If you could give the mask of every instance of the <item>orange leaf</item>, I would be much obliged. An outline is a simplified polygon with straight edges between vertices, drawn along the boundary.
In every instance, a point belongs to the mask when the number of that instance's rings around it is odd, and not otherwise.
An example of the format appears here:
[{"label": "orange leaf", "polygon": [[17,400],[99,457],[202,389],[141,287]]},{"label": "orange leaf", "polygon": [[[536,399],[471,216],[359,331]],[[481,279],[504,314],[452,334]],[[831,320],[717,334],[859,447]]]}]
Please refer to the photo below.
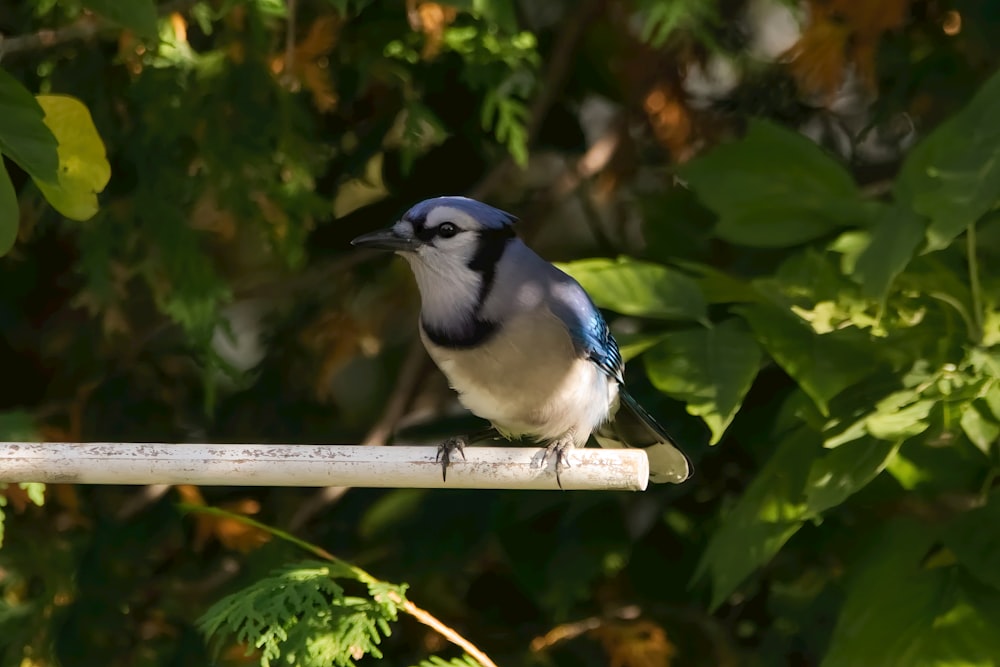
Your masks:
[{"label": "orange leaf", "polygon": [[847,65],[853,63],[863,81],[873,90],[876,84],[876,57],[879,41],[885,32],[901,27],[907,19],[910,0],[810,0],[811,21],[796,44],[786,54],[793,58],[790,69],[802,89],[812,94],[824,94],[829,97],[835,94],[842,82]]},{"label": "orange leaf", "polygon": [[17,513],[21,513],[29,506],[33,505],[28,496],[27,491],[23,489],[16,483],[10,483],[4,488],[0,489],[0,496],[5,496],[10,505]]},{"label": "orange leaf", "polygon": [[683,98],[670,83],[665,81],[657,84],[645,95],[643,106],[655,135],[661,144],[668,149],[676,161],[682,162],[691,155],[691,142],[693,125],[692,116]]},{"label": "orange leaf", "polygon": [[847,41],[851,33],[845,24],[823,18],[815,20],[803,33],[799,40],[789,51],[787,55],[791,57],[790,70],[802,89],[809,93],[818,94],[833,95],[841,85],[847,63],[846,56]]},{"label": "orange leaf", "polygon": [[295,47],[296,61],[311,61],[329,55],[333,50],[336,44],[340,22],[336,16],[332,15],[319,16],[311,25],[305,37]]},{"label": "orange leaf", "polygon": [[[415,7],[417,28],[425,34],[426,40],[421,55],[423,59],[430,60],[440,53],[443,42],[443,34],[446,27],[454,21],[457,15],[457,10],[453,7],[444,5],[434,2],[422,2]],[[412,8],[409,14],[413,15]]]},{"label": "orange leaf", "polygon": [[[292,66],[293,72],[287,73],[311,92],[317,109],[322,112],[328,112],[336,108],[338,99],[333,88],[329,68],[328,57],[335,47],[341,22],[338,17],[331,15],[319,16],[310,26],[306,35],[295,47]],[[285,64],[283,60],[272,64],[280,73]]]},{"label": "orange leaf", "polygon": [[669,667],[672,659],[677,650],[670,641],[662,627],[652,621],[640,619],[632,622],[611,623],[602,625],[592,632],[600,640],[609,657],[609,667]]},{"label": "orange leaf", "polygon": [[[244,523],[234,518],[198,513],[194,513],[192,517],[195,523],[193,547],[196,552],[201,552],[212,538],[227,548],[247,553],[270,541],[270,534],[256,527]],[[258,501],[251,499],[243,499],[220,506],[235,514],[249,515],[258,514],[261,508]],[[178,485],[174,487],[184,503],[199,506],[206,506],[205,501],[197,486],[189,485]]]}]

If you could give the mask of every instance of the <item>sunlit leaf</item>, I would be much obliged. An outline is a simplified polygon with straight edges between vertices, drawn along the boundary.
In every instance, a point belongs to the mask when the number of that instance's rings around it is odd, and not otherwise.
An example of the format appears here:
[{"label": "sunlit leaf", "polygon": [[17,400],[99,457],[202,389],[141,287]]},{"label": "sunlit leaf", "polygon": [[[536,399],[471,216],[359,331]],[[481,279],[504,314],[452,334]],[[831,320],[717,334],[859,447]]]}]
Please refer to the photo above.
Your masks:
[{"label": "sunlit leaf", "polygon": [[59,163],[56,138],[44,120],[45,112],[30,92],[8,73],[0,67],[0,152],[10,158],[37,181],[56,182]]},{"label": "sunlit leaf", "polygon": [[928,416],[936,403],[934,399],[920,399],[916,390],[902,390],[883,399],[876,404],[874,412],[863,419],[866,431],[874,437],[885,440],[897,440],[912,437],[923,432],[929,427]]},{"label": "sunlit leaf", "polygon": [[711,445],[718,442],[733,419],[756,376],[760,363],[761,351],[747,328],[738,319],[731,319],[710,328],[668,333],[663,336],[663,341],[648,352],[644,358],[648,376],[658,389],[686,403],[688,412],[703,419],[712,432]]},{"label": "sunlit leaf", "polygon": [[64,216],[76,220],[85,220],[93,216],[98,210],[97,193],[102,192],[110,178],[110,166],[107,160],[105,147],[94,125],[89,111],[83,103],[73,97],[58,95],[38,95],[37,100],[45,111],[45,121],[59,142],[58,150],[59,162],[58,177],[55,183],[34,179],[37,185],[51,205]]},{"label": "sunlit leaf", "polygon": [[963,412],[960,422],[963,430],[972,443],[986,455],[990,456],[990,450],[1000,437],[1000,424],[994,417],[985,401],[974,401],[967,406]]},{"label": "sunlit leaf", "polygon": [[828,401],[848,387],[876,370],[877,364],[871,356],[872,350],[864,346],[857,336],[858,332],[847,330],[819,335],[791,312],[769,305],[758,304],[741,306],[738,311],[747,319],[758,340],[784,370],[795,379],[823,413],[828,414]]},{"label": "sunlit leaf", "polygon": [[984,397],[984,401],[995,419],[1000,422],[1000,381],[991,384]]},{"label": "sunlit leaf", "polygon": [[804,492],[812,463],[822,451],[818,437],[803,427],[780,442],[771,458],[755,477],[746,492],[724,518],[720,526],[713,535],[698,565],[695,578],[707,575],[712,579],[711,608],[718,607],[754,569],[764,564],[798,531],[808,513]]},{"label": "sunlit leaf", "polygon": [[841,226],[863,224],[869,214],[848,171],[809,139],[795,132],[767,122],[753,121],[745,138],[740,141],[720,146],[680,168],[680,173],[706,206],[720,217],[714,235],[733,243],[758,247],[784,247],[798,244],[824,235]]},{"label": "sunlit leaf", "polygon": [[622,257],[617,260],[605,259],[587,259],[559,265],[559,267],[577,280],[584,288],[599,307],[628,315],[677,320],[703,321],[707,320],[707,305],[695,281],[682,273],[664,266]]},{"label": "sunlit leaf", "polygon": [[842,503],[849,497],[865,486],[883,470],[899,447],[899,443],[884,441],[868,437],[848,443],[828,452],[814,462],[810,470],[806,493],[808,510],[812,513],[819,514]]},{"label": "sunlit leaf", "polygon": [[945,247],[958,235],[996,205],[1000,188],[1000,124],[996,123],[996,110],[1000,104],[1000,72],[985,83],[966,107],[937,128],[914,148],[906,158],[895,186],[896,197],[902,202],[911,203],[915,210],[932,220],[927,232],[928,247],[932,250]]}]

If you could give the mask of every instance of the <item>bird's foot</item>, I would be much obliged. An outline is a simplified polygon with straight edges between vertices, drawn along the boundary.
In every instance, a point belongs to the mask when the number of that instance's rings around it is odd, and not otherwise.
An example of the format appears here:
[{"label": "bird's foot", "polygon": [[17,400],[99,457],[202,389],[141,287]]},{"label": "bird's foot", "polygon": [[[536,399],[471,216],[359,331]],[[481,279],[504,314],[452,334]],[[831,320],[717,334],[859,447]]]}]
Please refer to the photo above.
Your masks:
[{"label": "bird's foot", "polygon": [[451,457],[456,451],[461,454],[463,460],[467,460],[465,455],[464,450],[468,443],[467,439],[463,437],[452,437],[442,442],[439,446],[436,453],[435,462],[440,461],[442,466],[442,480],[446,483],[447,470],[451,462]]},{"label": "bird's foot", "polygon": [[575,443],[570,437],[564,437],[553,441],[546,447],[543,459],[544,464],[554,457],[555,461],[555,471],[557,483],[560,489],[563,489],[560,476],[563,469],[571,467],[568,455],[571,450],[575,448]]}]

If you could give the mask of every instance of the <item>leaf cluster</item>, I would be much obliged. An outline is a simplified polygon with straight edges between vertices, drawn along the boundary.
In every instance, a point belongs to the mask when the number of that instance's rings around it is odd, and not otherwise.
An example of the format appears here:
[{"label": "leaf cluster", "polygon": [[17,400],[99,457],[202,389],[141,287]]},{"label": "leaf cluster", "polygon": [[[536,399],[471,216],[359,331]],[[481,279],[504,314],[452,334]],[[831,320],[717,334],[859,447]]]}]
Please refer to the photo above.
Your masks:
[{"label": "leaf cluster", "polygon": [[199,623],[201,631],[220,640],[229,636],[247,647],[247,655],[259,650],[260,665],[291,664],[308,666],[331,665],[353,667],[362,656],[370,654],[377,658],[383,657],[378,646],[383,637],[390,635],[390,623],[397,621],[399,605],[405,601],[405,587],[372,581],[367,583],[368,595],[363,597],[346,594],[338,579],[358,581],[357,570],[344,564],[317,562],[300,563],[279,569],[242,590],[225,597],[206,611]]},{"label": "leaf cluster", "polygon": [[[996,262],[997,248],[978,242],[979,234],[996,235],[997,184],[992,182],[992,164],[1000,149],[991,112],[1000,105],[1000,75],[994,75],[961,112],[930,134],[905,158],[889,198],[866,198],[840,163],[803,136],[767,122],[752,121],[745,138],[719,147],[681,167],[678,174],[717,219],[710,235],[731,244],[779,251],[776,270],[738,276],[689,261],[658,265],[629,259],[572,262],[564,267],[584,284],[601,307],[646,319],[642,359],[653,386],[680,401],[711,430],[709,444],[723,443],[743,403],[772,366],[790,378],[765,437],[771,441],[766,462],[736,502],[721,515],[694,576],[712,581],[711,607],[720,606],[809,523],[853,521],[857,532],[878,534],[878,545],[854,557],[854,537],[830,530],[826,549],[842,558],[858,558],[858,574],[844,583],[844,601],[824,664],[934,664],[965,643],[986,655],[997,655],[985,628],[996,627],[1000,590],[974,584],[992,577],[997,540],[974,540],[952,526],[978,524],[981,535],[989,531],[1000,498],[993,489],[998,472],[1000,424],[1000,281],[985,266]],[[919,527],[905,516],[888,520],[857,516],[858,509],[917,498],[931,508],[947,493],[963,495],[968,503],[951,524]],[[947,565],[928,565],[925,559],[943,548]],[[878,487],[856,504],[851,500],[870,486]],[[961,617],[954,629],[946,620]]]}]

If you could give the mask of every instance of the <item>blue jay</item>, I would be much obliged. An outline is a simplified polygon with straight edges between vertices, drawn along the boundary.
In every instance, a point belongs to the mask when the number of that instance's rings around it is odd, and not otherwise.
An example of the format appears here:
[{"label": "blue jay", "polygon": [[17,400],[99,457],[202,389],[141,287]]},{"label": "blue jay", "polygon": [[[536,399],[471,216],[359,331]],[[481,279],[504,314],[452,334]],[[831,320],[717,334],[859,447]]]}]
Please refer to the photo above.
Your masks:
[{"label": "blue jay", "polygon": [[[624,362],[603,317],[579,283],[529,249],[514,233],[515,216],[466,197],[449,196],[429,199],[414,205],[393,227],[356,237],[351,245],[397,252],[409,263],[421,294],[420,335],[427,352],[459,395],[460,402],[506,438],[527,437],[547,444],[544,460],[555,458],[557,481],[572,447],[585,446],[592,434],[603,447],[643,447],[648,454],[651,481],[681,483],[691,475],[689,462],[664,431],[623,386]],[[451,455],[456,449],[464,456],[465,437],[447,440],[439,450],[445,476]]]}]

